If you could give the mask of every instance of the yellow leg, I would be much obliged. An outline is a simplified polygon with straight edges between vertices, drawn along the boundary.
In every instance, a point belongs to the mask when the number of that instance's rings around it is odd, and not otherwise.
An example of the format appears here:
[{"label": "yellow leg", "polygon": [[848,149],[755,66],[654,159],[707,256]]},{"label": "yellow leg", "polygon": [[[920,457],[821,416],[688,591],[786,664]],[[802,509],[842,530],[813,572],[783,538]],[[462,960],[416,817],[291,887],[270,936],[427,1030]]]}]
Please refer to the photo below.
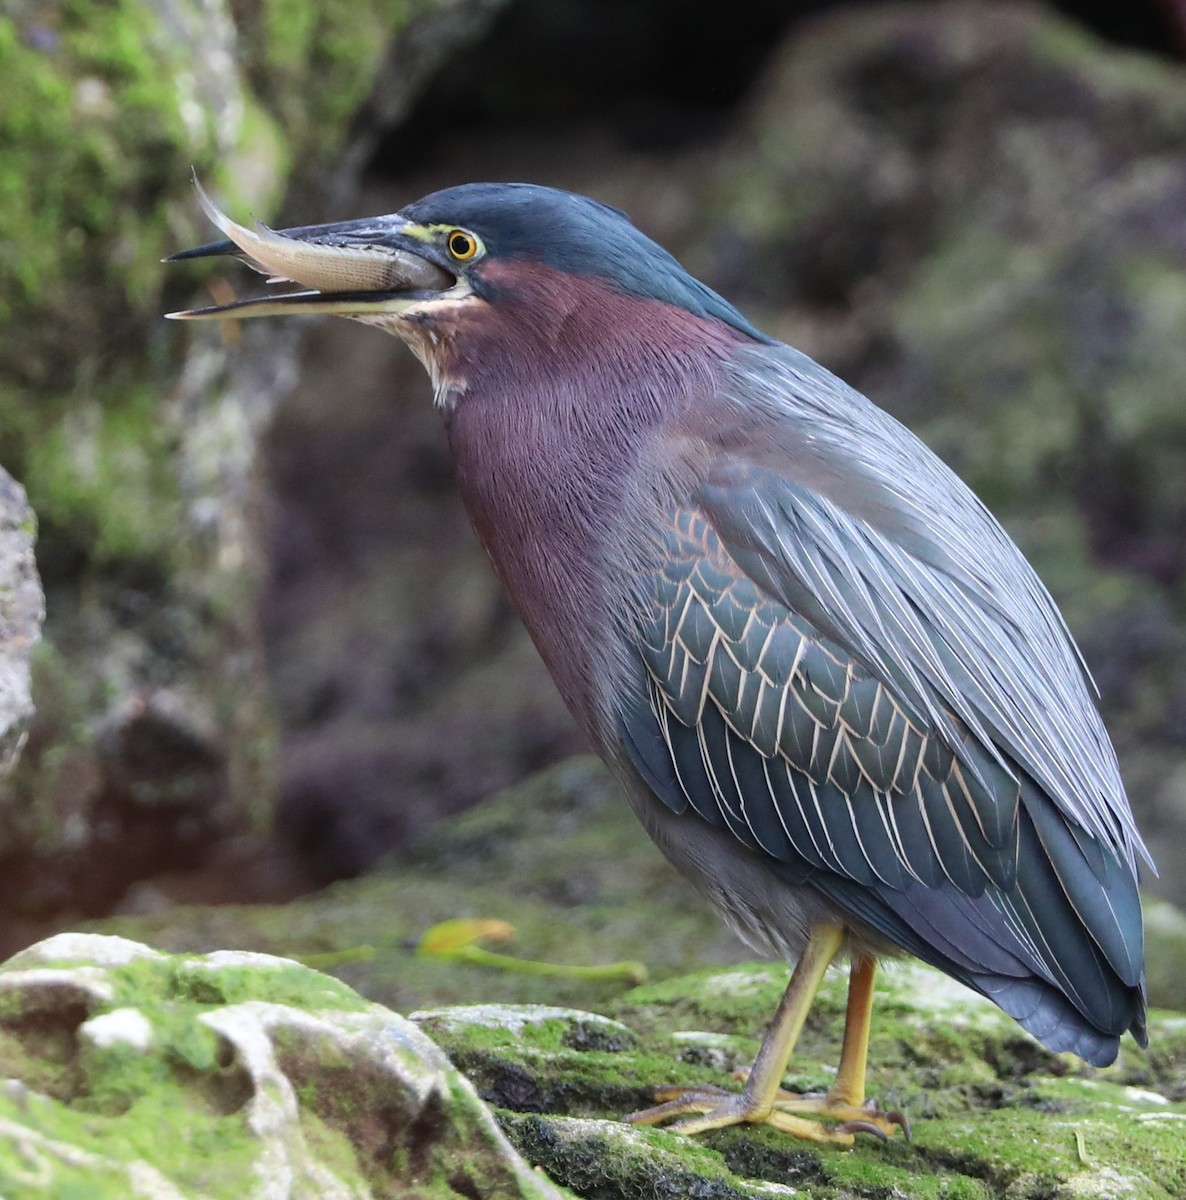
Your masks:
[{"label": "yellow leg", "polygon": [[876,960],[871,957],[861,957],[853,961],[850,968],[850,980],[841,1058],[836,1078],[828,1094],[829,1099],[838,1103],[858,1107],[864,1103],[866,1082],[867,1058],[876,968]]},{"label": "yellow leg", "polygon": [[[866,1068],[876,962],[872,957],[855,958],[851,967],[844,1036],[840,1064],[834,1084],[826,1095],[802,1096],[782,1091],[779,1084],[824,974],[843,943],[844,932],[840,926],[825,925],[815,929],[793,973],[770,1028],[740,1095],[713,1086],[658,1089],[655,1098],[664,1102],[625,1117],[634,1124],[656,1125],[670,1117],[687,1116],[671,1128],[684,1133],[697,1133],[742,1122],[763,1123],[806,1140],[851,1146],[858,1131],[886,1138],[901,1128],[909,1138],[909,1125],[901,1113],[882,1113],[865,1099]],[[819,1118],[838,1124],[824,1125]]]},{"label": "yellow leg", "polygon": [[661,1094],[675,1097],[651,1108],[630,1114],[624,1119],[635,1124],[653,1125],[673,1116],[696,1113],[672,1127],[681,1132],[696,1133],[744,1122],[767,1123],[783,1131],[809,1140],[850,1145],[853,1141],[852,1133],[842,1128],[831,1128],[775,1108],[782,1077],[824,974],[843,943],[844,933],[839,925],[821,925],[814,930],[795,969],[741,1094],[732,1094],[716,1088],[668,1089]]},{"label": "yellow leg", "polygon": [[825,1096],[800,1096],[780,1091],[774,1102],[780,1112],[823,1117],[839,1121],[849,1130],[867,1132],[884,1137],[891,1135],[900,1127],[908,1139],[910,1135],[909,1121],[899,1112],[881,1113],[874,1104],[865,1102],[867,1058],[876,966],[876,960],[870,957],[855,958],[851,966],[845,1026],[840,1064],[833,1085]]}]

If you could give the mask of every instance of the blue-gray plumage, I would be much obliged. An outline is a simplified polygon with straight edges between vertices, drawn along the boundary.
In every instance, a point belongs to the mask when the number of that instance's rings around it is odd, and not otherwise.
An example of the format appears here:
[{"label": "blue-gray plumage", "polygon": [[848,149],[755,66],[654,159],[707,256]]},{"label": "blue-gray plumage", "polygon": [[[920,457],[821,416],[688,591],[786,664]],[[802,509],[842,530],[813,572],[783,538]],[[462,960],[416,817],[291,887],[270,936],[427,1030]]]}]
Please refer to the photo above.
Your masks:
[{"label": "blue-gray plumage", "polygon": [[[1046,1045],[1106,1064],[1125,1030],[1144,1040],[1145,993],[1137,860],[1146,857],[1080,657],[1053,601],[1013,542],[968,488],[904,427],[806,356],[765,336],[610,207],[567,193],[526,185],[469,185],[435,194],[390,217],[276,233],[246,230],[209,209],[230,240],[195,253],[241,252],[254,266],[319,288],[185,316],[327,310],[382,326],[406,339],[430,371],[474,525],[572,710],[628,784],[632,806],[656,842],[754,946],[801,957],[779,1015],[740,1098],[694,1089],[634,1118],[695,1114],[682,1129],[763,1119],[800,1136],[842,1142],[855,1130],[890,1133],[898,1121],[864,1104],[864,1058],[874,957],[900,948],[993,999]],[[819,976],[842,946],[853,959],[849,1020],[837,1084],[823,1101],[785,1097],[777,1083]]]}]

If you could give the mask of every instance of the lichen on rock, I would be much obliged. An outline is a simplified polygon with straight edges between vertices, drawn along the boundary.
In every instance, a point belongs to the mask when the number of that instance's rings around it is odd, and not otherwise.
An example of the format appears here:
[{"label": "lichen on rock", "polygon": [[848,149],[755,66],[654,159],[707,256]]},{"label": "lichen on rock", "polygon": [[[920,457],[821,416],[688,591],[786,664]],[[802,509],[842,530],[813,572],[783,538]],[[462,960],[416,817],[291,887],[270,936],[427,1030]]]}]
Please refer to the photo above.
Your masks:
[{"label": "lichen on rock", "polygon": [[31,693],[31,659],[40,640],[45,604],[33,553],[36,518],[28,504],[23,488],[0,468],[0,777],[6,774],[16,761],[24,745],[35,709]]}]

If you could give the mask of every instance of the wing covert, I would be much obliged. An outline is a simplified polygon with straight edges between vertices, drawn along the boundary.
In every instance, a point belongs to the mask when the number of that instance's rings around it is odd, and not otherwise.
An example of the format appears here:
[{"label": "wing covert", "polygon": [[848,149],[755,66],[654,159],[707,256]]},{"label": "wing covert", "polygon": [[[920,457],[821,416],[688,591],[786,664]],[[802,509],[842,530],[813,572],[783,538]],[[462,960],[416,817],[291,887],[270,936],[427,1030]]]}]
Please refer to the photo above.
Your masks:
[{"label": "wing covert", "polygon": [[1009,887],[1015,866],[1017,781],[981,752],[975,774],[949,749],[942,736],[896,699],[893,691],[803,618],[773,601],[731,559],[704,515],[685,509],[672,522],[660,567],[643,588],[647,598],[637,640],[647,677],[649,719],[656,722],[683,796],[701,818],[728,829],[742,842],[786,863],[798,859],[859,882],[902,887],[910,878],[931,885],[947,878],[968,894],[980,894],[988,883]]}]

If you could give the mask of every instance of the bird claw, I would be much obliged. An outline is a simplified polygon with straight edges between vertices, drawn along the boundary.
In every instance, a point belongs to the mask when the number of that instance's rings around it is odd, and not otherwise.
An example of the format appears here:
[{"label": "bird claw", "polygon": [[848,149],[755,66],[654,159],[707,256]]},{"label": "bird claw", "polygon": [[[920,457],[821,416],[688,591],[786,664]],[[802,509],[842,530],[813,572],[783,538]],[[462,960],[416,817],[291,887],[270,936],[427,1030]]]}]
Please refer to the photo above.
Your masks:
[{"label": "bird claw", "polygon": [[865,1133],[870,1134],[883,1141],[889,1141],[889,1134],[879,1126],[870,1121],[854,1120],[841,1123],[835,1126],[836,1131],[847,1133]]},{"label": "bird claw", "polygon": [[[853,1144],[855,1133],[867,1133],[886,1142],[900,1127],[908,1140],[910,1136],[909,1123],[902,1113],[883,1114],[871,1102],[859,1107],[832,1100],[825,1094],[802,1096],[781,1092],[771,1108],[765,1110],[744,1092],[734,1093],[713,1085],[703,1085],[691,1088],[667,1085],[656,1089],[653,1094],[659,1104],[627,1115],[622,1120],[635,1125],[658,1125],[673,1117],[684,1117],[669,1127],[672,1131],[691,1134],[742,1123],[765,1124],[803,1140],[849,1146]],[[837,1120],[834,1126],[823,1122]]]},{"label": "bird claw", "polygon": [[912,1141],[912,1130],[910,1121],[908,1116],[905,1112],[898,1110],[894,1110],[883,1115],[884,1119],[900,1128],[903,1133],[904,1140],[908,1142]]},{"label": "bird claw", "polygon": [[912,1137],[910,1123],[906,1115],[900,1111],[882,1112],[872,1100],[855,1106],[827,1093],[809,1093],[797,1094],[780,1090],[774,1101],[775,1108],[784,1112],[836,1120],[838,1130],[869,1133],[886,1140],[900,1129],[908,1142]]}]

